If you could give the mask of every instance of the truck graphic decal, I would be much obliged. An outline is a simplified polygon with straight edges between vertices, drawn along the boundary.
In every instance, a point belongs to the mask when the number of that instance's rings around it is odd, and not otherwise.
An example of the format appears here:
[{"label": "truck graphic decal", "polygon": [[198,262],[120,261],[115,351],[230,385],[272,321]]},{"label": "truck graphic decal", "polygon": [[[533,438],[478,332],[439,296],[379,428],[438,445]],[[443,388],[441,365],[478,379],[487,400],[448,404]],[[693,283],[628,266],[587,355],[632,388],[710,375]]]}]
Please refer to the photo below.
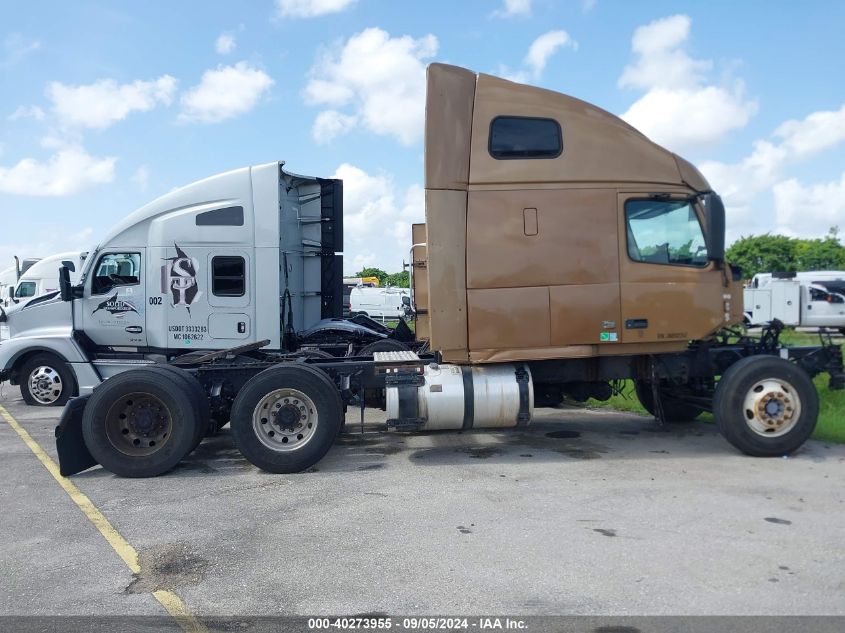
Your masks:
[{"label": "truck graphic decal", "polygon": [[190,307],[202,294],[198,287],[197,276],[199,272],[199,263],[197,259],[187,255],[178,245],[174,243],[177,256],[165,259],[165,263],[161,268],[161,293],[170,294],[173,307],[185,307],[190,316]]},{"label": "truck graphic decal", "polygon": [[92,315],[101,310],[105,310],[118,319],[123,318],[129,312],[139,313],[135,306],[132,302],[126,300],[118,297],[118,293],[116,290],[113,295],[102,302],[92,311]]}]

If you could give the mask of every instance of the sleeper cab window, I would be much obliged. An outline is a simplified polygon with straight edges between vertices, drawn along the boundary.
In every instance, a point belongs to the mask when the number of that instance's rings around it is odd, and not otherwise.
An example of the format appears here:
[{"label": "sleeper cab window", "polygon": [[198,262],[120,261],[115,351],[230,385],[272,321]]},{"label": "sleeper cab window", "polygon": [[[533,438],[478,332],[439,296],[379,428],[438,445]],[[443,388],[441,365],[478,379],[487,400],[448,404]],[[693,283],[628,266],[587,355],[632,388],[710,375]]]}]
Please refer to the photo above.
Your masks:
[{"label": "sleeper cab window", "polygon": [[563,152],[563,144],[561,126],[556,120],[547,118],[537,118],[514,116],[498,116],[490,123],[489,152],[494,159],[549,159],[558,157]]},{"label": "sleeper cab window", "polygon": [[106,253],[100,258],[95,267],[95,274],[92,281],[92,293],[97,294],[102,294],[120,286],[137,285],[140,281],[141,257],[139,253]]},{"label": "sleeper cab window", "polygon": [[196,216],[195,222],[197,226],[244,226],[244,218],[243,207],[239,206],[232,206],[199,213]]},{"label": "sleeper cab window", "polygon": [[625,204],[628,254],[632,261],[655,264],[706,267],[709,262],[705,239],[699,220],[691,200],[628,200]]},{"label": "sleeper cab window", "polygon": [[245,261],[243,257],[237,256],[216,256],[212,258],[212,292],[215,296],[224,297],[239,297],[244,295],[246,282],[245,274]]}]

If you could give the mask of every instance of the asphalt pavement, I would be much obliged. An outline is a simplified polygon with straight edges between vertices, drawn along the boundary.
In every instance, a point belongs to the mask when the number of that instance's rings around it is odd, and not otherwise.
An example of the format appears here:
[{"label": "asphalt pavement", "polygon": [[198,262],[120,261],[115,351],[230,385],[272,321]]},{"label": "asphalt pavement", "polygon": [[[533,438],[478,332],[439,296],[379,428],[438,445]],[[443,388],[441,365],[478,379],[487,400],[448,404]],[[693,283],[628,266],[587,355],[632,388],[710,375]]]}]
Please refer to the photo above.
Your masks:
[{"label": "asphalt pavement", "polygon": [[[263,473],[241,458],[227,430],[207,440],[173,472],[150,480],[119,479],[98,467],[69,478],[139,555],[140,573],[134,574],[6,420],[0,419],[0,615],[168,615],[152,592],[170,590],[196,616],[389,613],[393,614],[796,615],[845,615],[845,446],[812,441],[790,458],[757,459],[738,454],[707,422],[661,427],[652,419],[629,414],[570,408],[540,411],[527,430],[403,434],[385,431],[383,412],[369,411],[362,435],[351,411],[350,431],[312,471],[289,476]],[[46,453],[56,459],[53,432],[60,410],[25,406],[14,389],[5,385],[0,403]]]}]

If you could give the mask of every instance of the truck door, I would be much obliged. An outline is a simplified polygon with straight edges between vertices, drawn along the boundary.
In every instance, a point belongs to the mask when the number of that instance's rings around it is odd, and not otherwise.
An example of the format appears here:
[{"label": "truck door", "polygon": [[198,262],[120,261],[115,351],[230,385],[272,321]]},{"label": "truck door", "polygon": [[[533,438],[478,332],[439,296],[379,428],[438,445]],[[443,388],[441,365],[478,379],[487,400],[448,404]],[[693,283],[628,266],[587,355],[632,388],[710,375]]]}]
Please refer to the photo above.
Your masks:
[{"label": "truck door", "polygon": [[82,301],[82,326],[88,337],[98,345],[106,347],[145,347],[147,343],[145,316],[146,297],[142,268],[146,248],[104,251],[98,255],[85,286],[85,293]]},{"label": "truck door", "polygon": [[829,289],[823,285],[817,283],[803,284],[803,304],[805,308],[801,324],[805,326],[826,327],[845,327],[845,296]]},{"label": "truck door", "polygon": [[624,343],[683,342],[695,339],[719,327],[725,321],[724,298],[728,290],[723,284],[723,275],[708,258],[699,209],[694,200],[681,194],[619,193],[619,245],[622,339]]},{"label": "truck door", "polygon": [[[207,255],[207,266],[208,302],[210,309],[207,321],[209,335],[215,347],[231,347],[254,341],[255,304],[253,300],[251,261],[248,253],[243,250],[235,248],[216,248]],[[269,317],[278,320],[278,314],[274,314]]]}]

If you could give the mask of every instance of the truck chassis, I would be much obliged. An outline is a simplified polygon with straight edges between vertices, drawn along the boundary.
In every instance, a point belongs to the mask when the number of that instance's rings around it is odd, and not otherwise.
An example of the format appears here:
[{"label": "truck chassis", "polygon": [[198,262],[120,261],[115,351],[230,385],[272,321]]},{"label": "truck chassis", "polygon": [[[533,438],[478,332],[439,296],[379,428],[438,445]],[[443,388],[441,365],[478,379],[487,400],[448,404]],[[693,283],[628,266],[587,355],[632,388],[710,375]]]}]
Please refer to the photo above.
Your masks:
[{"label": "truck chassis", "polygon": [[300,472],[325,456],[343,426],[347,407],[360,407],[362,428],[364,407],[373,406],[388,409],[387,427],[402,431],[524,426],[530,423],[534,406],[554,406],[566,398],[581,401],[609,398],[625,379],[634,379],[639,400],[662,423],[692,419],[703,411],[713,412],[720,431],[737,449],[754,456],[778,456],[795,450],[811,435],[818,413],[818,397],[811,377],[828,372],[830,389],[845,389],[842,350],[821,334],[819,346],[785,347],[778,341],[783,325],[775,320],[756,338],[728,329],[712,339],[692,343],[685,352],[652,356],[625,356],[525,362],[491,367],[444,365],[438,352],[389,351],[339,358],[305,349],[290,353],[262,351],[266,341],[216,352],[184,354],[168,364],[129,370],[100,384],[91,395],[70,400],[55,431],[62,475],[68,476],[99,464],[120,476],[149,477],[169,471],[207,436],[215,433],[230,420],[236,445],[250,462],[266,471],[278,473]]}]

